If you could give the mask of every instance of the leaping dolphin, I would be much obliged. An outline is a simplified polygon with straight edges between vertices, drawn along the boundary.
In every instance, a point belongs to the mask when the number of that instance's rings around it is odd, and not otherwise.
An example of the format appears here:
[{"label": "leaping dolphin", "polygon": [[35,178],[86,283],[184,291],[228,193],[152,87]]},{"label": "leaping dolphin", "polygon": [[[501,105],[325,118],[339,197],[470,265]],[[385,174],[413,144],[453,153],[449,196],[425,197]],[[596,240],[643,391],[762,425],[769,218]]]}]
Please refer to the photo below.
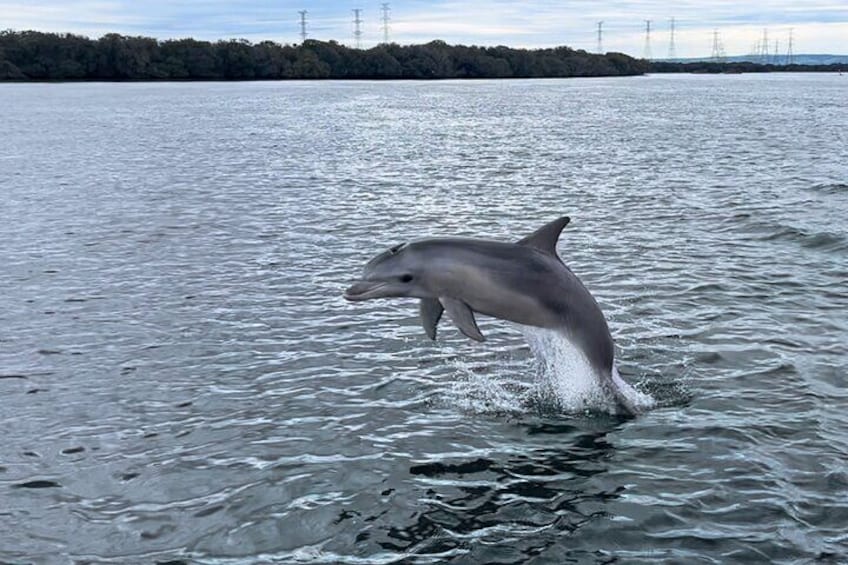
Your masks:
[{"label": "leaping dolphin", "polygon": [[562,216],[515,243],[466,238],[433,238],[399,244],[371,259],[364,268],[362,279],[348,288],[344,296],[349,302],[391,297],[419,297],[421,320],[429,339],[435,339],[437,325],[444,310],[462,333],[476,341],[485,341],[473,317],[475,312],[524,325],[555,330],[563,335],[585,355],[604,389],[610,392],[617,402],[620,411],[631,415],[638,412],[624,390],[631,388],[619,378],[614,368],[614,344],[605,318],[598,304],[580,280],[558,257],[556,247],[561,232],[571,218]]}]

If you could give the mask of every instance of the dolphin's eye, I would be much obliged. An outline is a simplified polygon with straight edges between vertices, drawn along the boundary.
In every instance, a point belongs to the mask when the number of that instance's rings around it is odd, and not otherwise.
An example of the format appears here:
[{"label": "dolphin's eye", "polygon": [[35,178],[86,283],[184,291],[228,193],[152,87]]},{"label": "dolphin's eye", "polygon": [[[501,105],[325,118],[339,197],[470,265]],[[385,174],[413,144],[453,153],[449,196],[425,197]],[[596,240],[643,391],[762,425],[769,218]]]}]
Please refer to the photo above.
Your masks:
[{"label": "dolphin's eye", "polygon": [[398,279],[403,283],[408,283],[412,281],[414,277],[410,274],[404,274]]}]

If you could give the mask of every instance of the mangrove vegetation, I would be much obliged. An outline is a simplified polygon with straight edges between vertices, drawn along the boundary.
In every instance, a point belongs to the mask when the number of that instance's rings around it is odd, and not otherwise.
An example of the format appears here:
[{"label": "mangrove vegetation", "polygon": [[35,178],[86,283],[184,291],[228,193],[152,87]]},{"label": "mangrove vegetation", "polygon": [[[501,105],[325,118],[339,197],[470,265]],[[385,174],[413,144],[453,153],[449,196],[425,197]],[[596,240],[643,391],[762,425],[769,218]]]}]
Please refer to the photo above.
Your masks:
[{"label": "mangrove vegetation", "polygon": [[502,47],[485,47],[449,45],[439,40],[420,45],[383,44],[369,49],[354,49],[332,41],[308,40],[298,45],[284,45],[268,41],[255,44],[245,40],[232,40],[212,42],[189,39],[159,40],[152,38],[108,34],[98,39],[69,34],[59,34],[30,31],[0,31],[0,80],[34,81],[55,80],[262,80],[285,79],[413,79],[561,77],[638,75],[648,71],[648,63],[619,53],[598,55],[563,47],[531,50]]},{"label": "mangrove vegetation", "polygon": [[640,75],[649,72],[680,72],[721,73],[787,71],[837,71],[840,65],[762,65],[754,63],[686,62],[651,62],[619,53],[594,54],[565,47],[529,49],[451,45],[439,40],[420,45],[382,44],[369,49],[354,49],[332,41],[309,40],[293,45],[264,41],[256,44],[245,40],[225,40],[213,42],[190,39],[159,40],[148,37],[108,34],[94,40],[80,35],[7,30],[0,32],[0,81],[76,81],[192,80],[365,79],[543,78]]}]

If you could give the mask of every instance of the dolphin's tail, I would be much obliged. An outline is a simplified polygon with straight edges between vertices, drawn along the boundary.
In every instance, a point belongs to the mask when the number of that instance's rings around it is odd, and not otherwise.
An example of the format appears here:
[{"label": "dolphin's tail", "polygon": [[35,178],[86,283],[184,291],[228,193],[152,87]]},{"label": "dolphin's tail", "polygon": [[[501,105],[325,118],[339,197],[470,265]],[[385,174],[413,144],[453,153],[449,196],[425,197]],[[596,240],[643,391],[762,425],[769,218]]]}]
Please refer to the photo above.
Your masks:
[{"label": "dolphin's tail", "polygon": [[611,391],[616,402],[619,410],[622,415],[635,416],[654,405],[654,400],[648,395],[637,390],[623,379],[614,364],[611,373]]}]

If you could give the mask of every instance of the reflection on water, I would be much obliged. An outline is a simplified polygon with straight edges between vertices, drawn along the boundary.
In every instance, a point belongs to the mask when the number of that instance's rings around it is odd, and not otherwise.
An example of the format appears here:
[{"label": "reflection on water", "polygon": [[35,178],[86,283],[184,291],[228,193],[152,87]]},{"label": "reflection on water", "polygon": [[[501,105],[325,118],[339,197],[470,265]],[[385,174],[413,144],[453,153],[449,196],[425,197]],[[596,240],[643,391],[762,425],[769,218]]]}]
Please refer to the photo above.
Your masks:
[{"label": "reflection on water", "polygon": [[423,502],[427,508],[416,516],[413,525],[391,528],[386,532],[391,541],[380,542],[381,547],[395,551],[430,554],[469,553],[468,558],[488,559],[486,550],[477,556],[477,546],[496,544],[505,535],[521,534],[522,540],[514,540],[511,550],[523,558],[538,555],[561,539],[562,533],[573,533],[590,521],[605,516],[602,505],[605,500],[617,497],[618,489],[608,491],[588,481],[594,476],[606,472],[608,459],[613,446],[605,440],[607,431],[588,431],[562,424],[522,426],[527,434],[551,434],[557,445],[574,442],[561,448],[538,448],[510,455],[500,460],[485,457],[447,462],[435,461],[413,465],[409,471],[424,490]]},{"label": "reflection on water", "polygon": [[[848,241],[848,118],[844,111],[846,83],[831,75],[768,74],[539,81],[1,85],[0,103],[6,110],[1,146],[0,267],[0,561],[15,563],[371,563],[840,562],[848,552],[845,524],[848,501],[846,392]],[[519,332],[498,320],[479,319],[487,343],[473,344],[447,323],[434,343],[422,334],[415,304],[404,300],[348,305],[340,294],[374,252],[396,242],[442,234],[515,240],[562,213],[572,217],[558,251],[594,294],[610,320],[621,375],[657,401],[656,408],[630,421],[595,413],[563,414],[543,391],[530,351]],[[580,383],[561,374],[566,391]]]}]

